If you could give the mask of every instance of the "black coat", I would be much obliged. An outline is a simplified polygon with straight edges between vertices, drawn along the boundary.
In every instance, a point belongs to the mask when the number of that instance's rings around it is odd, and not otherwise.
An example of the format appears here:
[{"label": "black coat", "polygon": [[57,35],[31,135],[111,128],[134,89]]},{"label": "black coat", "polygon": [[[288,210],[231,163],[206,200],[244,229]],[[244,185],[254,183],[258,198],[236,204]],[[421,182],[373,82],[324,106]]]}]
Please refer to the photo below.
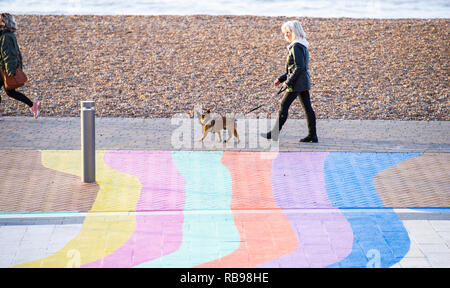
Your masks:
[{"label": "black coat", "polygon": [[309,53],[306,47],[299,43],[295,43],[292,47],[289,48],[289,53],[287,58],[286,67],[286,72],[277,79],[282,83],[286,81],[288,87],[292,88],[292,91],[305,91],[310,90],[311,83],[308,65],[309,61]]},{"label": "black coat", "polygon": [[15,74],[18,67],[22,68],[22,58],[15,34],[12,32],[6,31],[2,31],[4,32],[0,32],[0,67],[4,70],[9,74]]}]

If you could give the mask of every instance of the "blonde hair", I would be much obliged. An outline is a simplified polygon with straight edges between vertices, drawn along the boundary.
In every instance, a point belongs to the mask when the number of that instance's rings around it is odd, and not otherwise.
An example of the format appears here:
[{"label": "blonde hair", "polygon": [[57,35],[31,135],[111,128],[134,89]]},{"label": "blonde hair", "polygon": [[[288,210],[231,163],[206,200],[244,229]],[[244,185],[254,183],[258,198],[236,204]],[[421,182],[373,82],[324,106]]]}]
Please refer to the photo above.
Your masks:
[{"label": "blonde hair", "polygon": [[17,29],[17,24],[15,20],[14,16],[8,13],[1,13],[0,26],[0,30],[8,30],[12,32],[15,32]]},{"label": "blonde hair", "polygon": [[[292,33],[293,39],[293,41],[297,41],[301,39],[305,39],[306,41],[306,35],[300,22],[296,20],[292,20],[294,21],[289,21],[284,23],[281,27],[282,32],[284,33],[286,30]],[[289,41],[288,39],[285,40]]]}]

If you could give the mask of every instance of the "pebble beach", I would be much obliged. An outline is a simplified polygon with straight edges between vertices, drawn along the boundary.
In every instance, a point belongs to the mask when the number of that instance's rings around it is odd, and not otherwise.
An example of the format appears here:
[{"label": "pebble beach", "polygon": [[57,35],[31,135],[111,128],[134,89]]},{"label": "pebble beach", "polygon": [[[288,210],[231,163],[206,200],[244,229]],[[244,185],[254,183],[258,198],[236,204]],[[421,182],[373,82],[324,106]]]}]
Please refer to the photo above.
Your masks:
[{"label": "pebble beach", "polygon": [[[310,72],[313,84],[311,91],[312,103],[318,119],[377,120],[450,120],[449,75],[450,51],[449,47],[450,19],[378,19],[270,17],[262,16],[106,16],[16,15],[19,28],[17,35],[29,81],[25,87],[18,89],[31,98],[42,102],[41,116],[62,117],[77,117],[80,113],[80,100],[95,100],[97,117],[169,118],[178,113],[192,113],[196,104],[220,113],[244,113],[257,106],[264,105],[254,113],[266,115],[277,112],[281,97],[272,83],[284,70],[287,44],[279,29],[286,20],[297,19],[302,23],[310,43]],[[31,115],[26,106],[1,93],[0,112],[5,116]],[[305,118],[299,101],[291,105],[290,118]]]}]

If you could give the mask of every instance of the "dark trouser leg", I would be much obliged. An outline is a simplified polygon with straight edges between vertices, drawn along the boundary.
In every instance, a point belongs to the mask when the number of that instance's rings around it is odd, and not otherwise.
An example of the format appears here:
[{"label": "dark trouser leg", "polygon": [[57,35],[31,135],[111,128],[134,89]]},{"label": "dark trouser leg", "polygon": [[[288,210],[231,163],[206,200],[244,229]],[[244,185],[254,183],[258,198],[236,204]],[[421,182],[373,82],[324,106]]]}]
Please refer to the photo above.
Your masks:
[{"label": "dark trouser leg", "polygon": [[33,102],[22,93],[15,90],[16,89],[8,90],[5,89],[6,94],[10,97],[22,102],[29,106],[30,108],[33,106]]},{"label": "dark trouser leg", "polygon": [[272,133],[279,133],[287,120],[288,116],[289,109],[294,100],[296,99],[299,94],[299,92],[287,92],[283,98],[282,99],[280,104],[280,108],[278,112],[278,118],[276,122],[275,126],[272,130]]},{"label": "dark trouser leg", "polygon": [[313,110],[311,104],[311,100],[309,95],[309,91],[303,91],[302,93],[301,91],[299,98],[306,115],[306,121],[308,124],[308,136],[302,139],[300,139],[300,142],[311,142],[316,143],[320,141],[317,139],[316,122],[316,115]]},{"label": "dark trouser leg", "polygon": [[287,92],[282,99],[280,104],[280,108],[278,112],[278,117],[274,126],[270,132],[266,133],[262,133],[261,136],[266,137],[264,138],[271,139],[276,141],[278,140],[279,132],[280,132],[288,117],[288,114],[289,108],[292,103],[297,97],[299,94],[299,92]]},{"label": "dark trouser leg", "polygon": [[316,126],[316,120],[315,113],[313,109],[311,104],[309,91],[302,91],[299,96],[302,106],[306,115],[306,117],[308,128],[309,134],[308,132],[308,137],[317,137]]}]

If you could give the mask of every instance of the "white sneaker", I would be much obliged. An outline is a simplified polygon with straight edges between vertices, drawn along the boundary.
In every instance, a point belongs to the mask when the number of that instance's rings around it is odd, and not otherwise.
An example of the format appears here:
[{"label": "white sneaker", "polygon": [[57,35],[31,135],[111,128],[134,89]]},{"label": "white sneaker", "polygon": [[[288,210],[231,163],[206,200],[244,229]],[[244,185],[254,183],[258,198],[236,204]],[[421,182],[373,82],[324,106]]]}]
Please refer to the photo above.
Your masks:
[{"label": "white sneaker", "polygon": [[40,102],[33,102],[33,106],[30,109],[33,114],[35,119],[37,119],[40,113]]}]

